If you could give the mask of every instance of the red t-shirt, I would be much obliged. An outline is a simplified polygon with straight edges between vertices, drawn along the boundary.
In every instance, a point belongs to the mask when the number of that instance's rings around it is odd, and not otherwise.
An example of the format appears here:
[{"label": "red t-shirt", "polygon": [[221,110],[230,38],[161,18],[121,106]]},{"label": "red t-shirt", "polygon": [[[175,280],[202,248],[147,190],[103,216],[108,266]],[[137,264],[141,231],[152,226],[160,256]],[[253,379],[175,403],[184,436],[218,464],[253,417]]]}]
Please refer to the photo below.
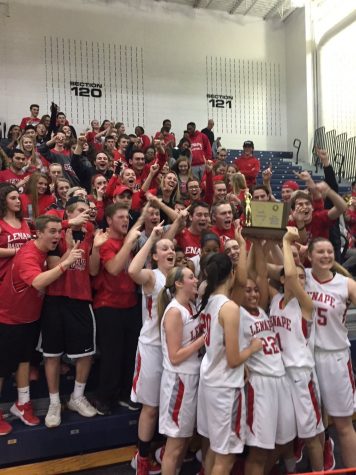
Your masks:
[{"label": "red t-shirt", "polygon": [[5,275],[0,290],[0,323],[11,324],[22,324],[34,322],[40,318],[44,294],[32,287],[32,283],[37,276],[46,270],[46,265],[47,254],[39,250],[34,241],[30,241],[23,246],[14,258]]},{"label": "red t-shirt", "polygon": [[103,149],[101,138],[98,139],[94,137],[98,134],[96,133],[98,132],[90,131],[88,133],[87,131],[86,137],[88,144],[91,144],[97,153],[101,152]]},{"label": "red t-shirt", "polygon": [[[38,216],[45,214],[48,208],[56,201],[54,196],[45,194],[46,195],[39,195],[38,200]],[[29,209],[29,205],[32,205],[32,200],[30,196],[26,194],[22,194],[21,193],[20,198],[22,205],[22,209],[23,217],[32,219],[32,216],[30,216]]]},{"label": "red t-shirt", "polygon": [[[0,248],[11,249],[16,249],[18,250],[31,239],[32,235],[29,227],[26,221],[22,219],[20,228],[15,228],[3,220],[0,219]],[[6,257],[0,258],[0,282],[3,280],[4,276],[12,261],[14,256]]]},{"label": "red t-shirt", "polygon": [[225,242],[230,239],[235,239],[235,229],[233,225],[232,224],[229,230],[220,229],[215,226],[211,227],[210,231],[219,236],[221,244],[221,249],[223,252]]},{"label": "red t-shirt", "polygon": [[36,125],[40,123],[40,119],[38,118],[29,117],[25,117],[21,120],[20,127],[21,129],[25,129],[27,125],[31,125],[35,127]]},{"label": "red t-shirt", "polygon": [[187,228],[181,231],[182,232],[175,236],[178,246],[182,248],[184,253],[186,257],[190,258],[200,254],[201,244],[201,234],[194,234]]},{"label": "red t-shirt", "polygon": [[31,173],[25,172],[21,173],[20,175],[16,174],[10,169],[5,169],[7,170],[0,171],[0,182],[4,182],[15,185],[16,186],[18,182],[22,181],[25,177],[29,175]]},{"label": "red t-shirt", "polygon": [[[89,263],[90,253],[92,246],[93,238],[93,234],[86,231],[84,239],[79,245],[78,248],[84,251],[81,258],[76,260],[61,276],[61,277],[48,286],[46,293],[53,296],[63,296],[79,300],[92,301],[92,297],[91,284],[89,272]],[[61,257],[67,250],[67,246],[65,238],[65,234],[63,231],[57,250],[49,254]]]},{"label": "red t-shirt", "polygon": [[96,291],[93,306],[95,308],[105,307],[118,308],[129,308],[135,306],[137,302],[136,286],[134,282],[129,276],[127,272],[131,259],[129,259],[124,270],[123,270],[116,276],[109,274],[105,269],[104,264],[114,258],[122,247],[125,239],[118,239],[110,238],[100,247],[100,252],[101,268],[98,276],[96,277],[94,286]]},{"label": "red t-shirt", "polygon": [[[336,220],[331,220],[328,216],[328,210],[324,209],[325,210],[314,210],[312,214],[312,218],[311,223],[305,225],[308,238],[306,245],[310,243],[312,239],[319,237],[323,237],[324,238],[329,239],[329,232],[331,227],[335,224]],[[296,226],[296,223],[292,220],[288,221],[288,226]]]},{"label": "red t-shirt", "polygon": [[356,210],[350,208],[346,210],[345,214],[349,219],[350,220],[346,222],[347,227],[351,235],[355,240],[356,238]]}]

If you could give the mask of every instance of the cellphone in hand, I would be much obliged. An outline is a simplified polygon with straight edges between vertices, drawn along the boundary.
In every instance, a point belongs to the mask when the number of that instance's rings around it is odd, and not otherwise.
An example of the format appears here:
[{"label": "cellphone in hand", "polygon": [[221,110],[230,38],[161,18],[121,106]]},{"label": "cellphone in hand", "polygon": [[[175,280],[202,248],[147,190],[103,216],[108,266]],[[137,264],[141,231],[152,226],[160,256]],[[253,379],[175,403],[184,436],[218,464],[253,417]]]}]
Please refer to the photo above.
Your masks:
[{"label": "cellphone in hand", "polygon": [[82,230],[74,230],[73,229],[72,234],[73,239],[75,242],[78,241],[82,242],[84,240],[85,234]]}]

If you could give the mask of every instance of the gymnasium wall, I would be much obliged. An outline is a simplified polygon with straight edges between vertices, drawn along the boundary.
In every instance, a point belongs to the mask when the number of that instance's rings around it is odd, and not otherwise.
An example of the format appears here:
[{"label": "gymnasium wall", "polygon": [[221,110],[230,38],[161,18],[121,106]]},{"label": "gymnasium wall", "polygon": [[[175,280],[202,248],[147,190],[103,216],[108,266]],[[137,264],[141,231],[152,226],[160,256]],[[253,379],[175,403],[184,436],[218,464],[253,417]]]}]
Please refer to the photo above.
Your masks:
[{"label": "gymnasium wall", "polygon": [[284,25],[280,23],[264,22],[259,18],[232,16],[219,12],[211,12],[146,0],[117,1],[79,0],[63,0],[59,3],[52,0],[11,0],[8,15],[1,13],[0,20],[0,60],[1,64],[0,99],[0,119],[14,124],[28,112],[27,107],[32,101],[40,104],[40,113],[46,113],[52,100],[59,104],[73,124],[80,130],[86,128],[91,118],[123,120],[129,132],[138,124],[144,126],[149,135],[159,129],[163,119],[170,118],[178,138],[189,120],[195,121],[199,129],[206,126],[207,119],[212,116],[215,121],[215,135],[223,137],[223,144],[228,147],[240,148],[244,139],[251,138],[258,149],[291,149],[291,137],[299,133],[298,125],[287,111],[287,105],[292,104],[296,113],[299,106],[299,100],[290,101],[294,88],[293,81],[286,82],[286,58]]}]

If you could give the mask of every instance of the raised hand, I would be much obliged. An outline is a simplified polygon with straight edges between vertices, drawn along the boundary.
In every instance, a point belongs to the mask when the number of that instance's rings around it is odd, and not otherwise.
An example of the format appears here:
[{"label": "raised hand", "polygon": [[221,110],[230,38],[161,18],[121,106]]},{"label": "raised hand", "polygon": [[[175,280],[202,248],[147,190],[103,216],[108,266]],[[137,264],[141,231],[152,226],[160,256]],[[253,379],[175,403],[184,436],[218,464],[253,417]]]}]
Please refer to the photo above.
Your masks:
[{"label": "raised hand", "polygon": [[103,231],[104,230],[97,230],[95,234],[93,244],[93,248],[99,249],[97,248],[99,248],[107,241],[109,237],[108,233]]}]

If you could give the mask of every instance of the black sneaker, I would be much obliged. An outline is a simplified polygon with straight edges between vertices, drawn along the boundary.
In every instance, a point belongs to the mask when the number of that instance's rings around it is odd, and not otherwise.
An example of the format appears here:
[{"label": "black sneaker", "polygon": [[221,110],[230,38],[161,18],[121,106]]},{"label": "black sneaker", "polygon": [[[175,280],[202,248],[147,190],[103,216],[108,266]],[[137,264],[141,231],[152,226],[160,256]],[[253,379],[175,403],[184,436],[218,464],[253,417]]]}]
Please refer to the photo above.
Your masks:
[{"label": "black sneaker", "polygon": [[136,403],[134,402],[130,399],[122,399],[118,401],[119,406],[124,407],[132,411],[138,411],[140,410],[142,406],[140,403]]},{"label": "black sneaker", "polygon": [[95,400],[91,402],[97,411],[98,415],[102,415],[103,416],[112,414],[112,410],[110,406],[110,405],[107,404],[98,400]]}]

